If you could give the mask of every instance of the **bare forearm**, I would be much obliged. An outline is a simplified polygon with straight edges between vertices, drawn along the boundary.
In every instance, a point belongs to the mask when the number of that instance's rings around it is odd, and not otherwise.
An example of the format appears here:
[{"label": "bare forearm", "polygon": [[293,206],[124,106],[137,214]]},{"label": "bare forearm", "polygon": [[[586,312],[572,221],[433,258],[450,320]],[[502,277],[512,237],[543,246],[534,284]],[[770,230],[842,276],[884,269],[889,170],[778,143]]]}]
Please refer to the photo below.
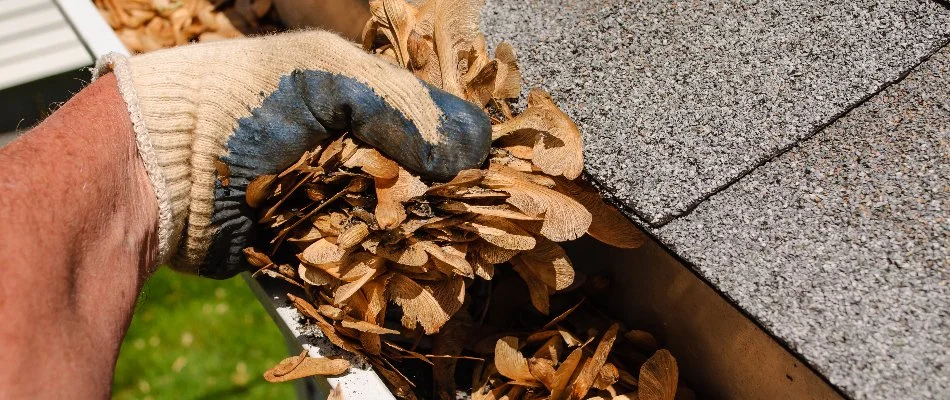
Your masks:
[{"label": "bare forearm", "polygon": [[[111,75],[96,81],[32,131],[0,151],[0,302],[0,389],[0,397],[107,397],[115,358],[129,322],[139,290],[155,258],[156,202],[137,152],[129,118]],[[36,357],[40,354],[58,354],[52,357]]]}]

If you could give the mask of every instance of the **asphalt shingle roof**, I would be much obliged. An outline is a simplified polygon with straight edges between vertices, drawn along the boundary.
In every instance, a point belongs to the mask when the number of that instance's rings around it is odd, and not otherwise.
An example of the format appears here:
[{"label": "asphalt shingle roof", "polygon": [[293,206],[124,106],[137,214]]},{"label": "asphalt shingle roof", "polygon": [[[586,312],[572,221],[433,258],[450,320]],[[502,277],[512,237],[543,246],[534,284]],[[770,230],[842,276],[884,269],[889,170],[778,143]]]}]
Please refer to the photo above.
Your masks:
[{"label": "asphalt shingle roof", "polygon": [[490,45],[508,40],[516,47],[527,85],[545,87],[582,129],[588,172],[631,217],[676,252],[698,272],[849,395],[859,398],[950,398],[950,144],[950,7],[934,1],[636,1],[551,1],[489,0],[484,19]]},{"label": "asphalt shingle roof", "polygon": [[744,173],[810,134],[871,94],[896,79],[949,40],[950,11],[933,1],[886,0],[829,1],[807,0],[751,1],[489,0],[484,18],[489,42],[509,41],[516,47],[527,85],[545,87],[586,134],[585,145],[589,172],[645,222],[657,226],[681,214]]},{"label": "asphalt shingle roof", "polygon": [[774,333],[815,365],[830,381],[857,398],[950,399],[950,211],[950,45],[897,84],[887,89],[813,137],[704,202],[690,214],[654,231],[660,238]]}]

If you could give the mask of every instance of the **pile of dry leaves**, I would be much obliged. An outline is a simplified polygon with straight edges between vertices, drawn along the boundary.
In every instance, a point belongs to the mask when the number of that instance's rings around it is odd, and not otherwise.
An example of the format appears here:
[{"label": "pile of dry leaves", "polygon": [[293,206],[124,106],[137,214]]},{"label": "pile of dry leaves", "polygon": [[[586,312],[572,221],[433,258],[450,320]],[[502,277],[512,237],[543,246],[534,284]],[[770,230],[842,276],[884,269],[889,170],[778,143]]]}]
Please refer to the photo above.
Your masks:
[{"label": "pile of dry leaves", "polygon": [[[288,295],[294,306],[336,346],[367,359],[399,398],[455,398],[457,388],[470,391],[473,399],[561,399],[608,398],[672,399],[678,390],[678,373],[675,359],[647,332],[626,329],[584,300],[586,292],[603,290],[603,281],[578,274],[560,244],[586,234],[616,247],[633,248],[642,244],[642,234],[580,178],[583,166],[582,140],[576,125],[541,89],[528,93],[526,109],[516,114],[511,103],[521,95],[521,77],[512,46],[501,42],[490,57],[479,27],[480,0],[427,0],[410,4],[403,0],[371,1],[372,16],[363,33],[363,48],[412,71],[421,79],[483,107],[493,122],[493,148],[483,169],[463,171],[449,182],[425,182],[382,154],[347,134],[308,153],[282,173],[258,178],[248,186],[247,203],[260,210],[265,239],[244,251],[257,276],[268,276],[298,287],[302,296]],[[94,0],[131,50],[139,51],[240,34],[218,4],[205,0]],[[338,375],[350,368],[343,359],[312,358],[302,354],[284,360],[264,375],[273,382],[313,375]],[[228,6],[252,24],[270,12],[270,1],[235,0]]]},{"label": "pile of dry leaves", "polygon": [[244,34],[276,31],[279,27],[279,21],[272,6],[272,0],[93,0],[101,14],[115,31],[122,42],[130,52],[138,53],[185,44],[194,41],[208,41],[238,37]]}]

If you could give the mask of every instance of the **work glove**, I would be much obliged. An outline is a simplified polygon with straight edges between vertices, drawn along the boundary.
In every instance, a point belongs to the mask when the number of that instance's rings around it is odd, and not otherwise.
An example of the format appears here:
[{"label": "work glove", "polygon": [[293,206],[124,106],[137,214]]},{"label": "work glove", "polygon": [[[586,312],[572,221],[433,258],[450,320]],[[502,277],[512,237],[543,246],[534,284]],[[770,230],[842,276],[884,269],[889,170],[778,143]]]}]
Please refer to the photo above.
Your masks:
[{"label": "work glove", "polygon": [[241,252],[254,232],[256,217],[244,198],[248,183],[260,175],[278,173],[300,158],[303,153],[347,131],[419,175],[434,180],[449,180],[461,170],[479,166],[489,154],[491,131],[489,119],[479,107],[418,80],[410,72],[367,53],[334,34],[317,31],[303,31],[269,36],[191,45],[130,57],[113,54],[101,58],[93,72],[94,78],[113,71],[129,111],[140,152],[159,203],[159,259],[176,269],[214,278],[227,278],[246,269]]}]

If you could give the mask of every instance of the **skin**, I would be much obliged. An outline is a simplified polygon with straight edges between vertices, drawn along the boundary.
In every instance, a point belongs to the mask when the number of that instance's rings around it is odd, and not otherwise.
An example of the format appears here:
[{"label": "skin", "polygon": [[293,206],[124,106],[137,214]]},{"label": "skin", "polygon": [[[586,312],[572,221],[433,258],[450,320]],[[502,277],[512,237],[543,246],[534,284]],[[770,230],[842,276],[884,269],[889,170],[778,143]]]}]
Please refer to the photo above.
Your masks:
[{"label": "skin", "polygon": [[108,74],[91,84],[35,128],[0,150],[0,291],[0,398],[108,398],[121,341],[127,330],[140,289],[154,268],[157,251],[157,203],[135,144],[129,117],[113,76]]}]

